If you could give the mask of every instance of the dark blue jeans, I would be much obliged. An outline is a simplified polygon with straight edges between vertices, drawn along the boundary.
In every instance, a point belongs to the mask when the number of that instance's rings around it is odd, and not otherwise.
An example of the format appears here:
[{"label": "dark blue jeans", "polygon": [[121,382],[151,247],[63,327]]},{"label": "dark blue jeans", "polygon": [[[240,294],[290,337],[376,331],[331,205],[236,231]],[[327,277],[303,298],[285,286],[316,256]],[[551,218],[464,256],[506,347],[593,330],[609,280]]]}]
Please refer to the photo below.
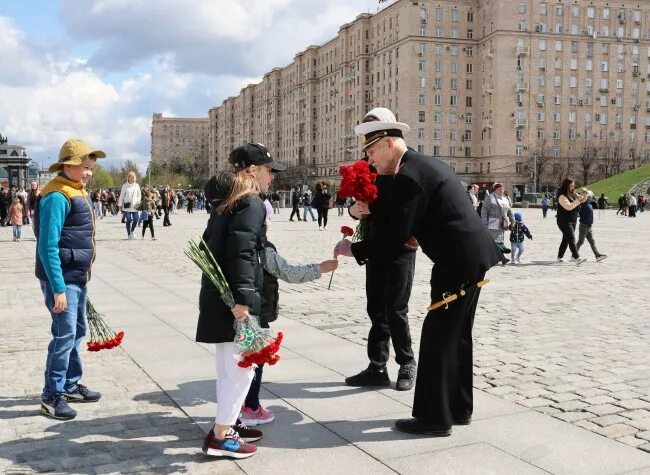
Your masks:
[{"label": "dark blue jeans", "polygon": [[70,284],[66,285],[67,309],[60,313],[54,313],[50,310],[54,304],[54,296],[48,281],[40,281],[41,288],[45,299],[45,305],[50,312],[52,321],[51,328],[52,339],[49,344],[45,370],[45,383],[42,394],[43,398],[75,390],[77,382],[82,378],[82,364],[79,349],[81,341],[86,334],[86,306],[87,292],[86,287]]},{"label": "dark blue jeans", "polygon": [[137,226],[139,218],[139,213],[137,212],[125,212],[127,234],[132,235],[134,231]]}]

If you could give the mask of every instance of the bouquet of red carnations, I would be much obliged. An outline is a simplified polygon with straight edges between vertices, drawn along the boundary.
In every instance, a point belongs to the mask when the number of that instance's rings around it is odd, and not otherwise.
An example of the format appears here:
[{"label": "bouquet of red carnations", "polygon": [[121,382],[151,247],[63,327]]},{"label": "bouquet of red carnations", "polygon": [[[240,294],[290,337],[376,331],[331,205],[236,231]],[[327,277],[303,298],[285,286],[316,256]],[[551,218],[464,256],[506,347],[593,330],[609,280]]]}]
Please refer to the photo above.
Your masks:
[{"label": "bouquet of red carnations", "polygon": [[[367,162],[363,160],[359,160],[353,164],[340,167],[339,172],[342,178],[339,190],[339,196],[343,198],[351,197],[368,205],[378,198],[378,190],[375,181],[377,173],[371,171]],[[364,228],[363,218],[361,218],[354,234],[353,241],[363,240]]]},{"label": "bouquet of red carnations", "polygon": [[116,332],[107,324],[103,315],[96,311],[96,310],[88,298],[86,301],[86,311],[88,326],[90,333],[90,338],[87,344],[88,351],[95,352],[105,349],[110,349],[120,345],[124,337],[124,331]]},{"label": "bouquet of red carnations", "polygon": [[[235,320],[234,324],[235,334],[235,342],[240,350],[239,367],[249,367],[254,364],[260,365],[264,364],[275,365],[280,358],[278,354],[283,337],[282,331],[273,337],[268,330],[261,328],[258,318],[254,315],[250,315],[242,321]],[[201,239],[198,244],[190,240],[188,249],[184,251],[186,256],[195,263],[215,286],[222,300],[229,308],[233,308],[235,304],[233,296],[225,277],[220,267],[205,242]]]}]

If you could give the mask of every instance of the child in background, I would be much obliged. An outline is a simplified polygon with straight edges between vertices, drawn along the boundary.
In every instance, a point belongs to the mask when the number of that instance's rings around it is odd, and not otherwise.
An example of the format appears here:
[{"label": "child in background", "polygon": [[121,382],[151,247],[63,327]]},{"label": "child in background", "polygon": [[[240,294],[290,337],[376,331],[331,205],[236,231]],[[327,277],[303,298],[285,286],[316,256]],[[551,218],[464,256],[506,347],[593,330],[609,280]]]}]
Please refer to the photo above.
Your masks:
[{"label": "child in background", "polygon": [[511,264],[522,263],[520,258],[524,251],[524,239],[527,237],[532,240],[533,238],[527,227],[522,221],[523,217],[521,213],[518,212],[514,214],[515,221],[513,229],[511,230],[510,239],[512,251],[512,260]]},{"label": "child in background", "polygon": [[[264,243],[265,250],[263,262],[263,270],[264,276],[263,280],[262,301],[260,315],[260,324],[262,328],[269,328],[269,322],[275,321],[278,316],[279,289],[278,279],[291,283],[304,283],[319,279],[322,275],[334,271],[338,266],[338,261],[333,259],[318,263],[302,265],[290,265],[278,252],[274,245],[266,239]],[[261,405],[259,399],[263,369],[263,365],[255,368],[255,374],[240,415],[241,424],[249,427],[268,423],[274,420],[274,414]],[[266,225],[270,226],[270,218],[273,214],[272,206],[267,199],[265,203],[266,209]]]},{"label": "child in background", "polygon": [[8,214],[10,223],[13,227],[13,242],[21,241],[21,231],[22,227],[25,208],[20,197],[16,196],[13,201],[9,208]]}]

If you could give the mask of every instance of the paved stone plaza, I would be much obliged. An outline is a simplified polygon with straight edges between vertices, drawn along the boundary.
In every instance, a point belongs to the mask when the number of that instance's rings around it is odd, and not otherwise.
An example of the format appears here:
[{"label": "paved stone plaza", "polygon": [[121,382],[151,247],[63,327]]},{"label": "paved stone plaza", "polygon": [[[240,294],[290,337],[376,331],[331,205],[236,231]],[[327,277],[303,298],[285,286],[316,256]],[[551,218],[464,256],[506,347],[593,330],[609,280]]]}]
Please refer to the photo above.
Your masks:
[{"label": "paved stone plaza", "polygon": [[[44,418],[37,413],[50,320],[32,272],[34,241],[11,242],[11,228],[0,228],[0,265],[5,269],[0,287],[0,317],[3,339],[0,364],[0,469],[10,473],[49,471],[88,473],[133,472],[179,473],[337,473],[353,471],[371,473],[650,473],[650,294],[646,287],[650,274],[650,256],[645,249],[650,228],[650,212],[631,220],[610,212],[593,226],[598,246],[610,258],[597,264],[588,246],[581,250],[588,261],[580,266],[554,263],[560,236],[552,216],[543,221],[540,210],[522,210],[535,240],[528,242],[523,264],[495,268],[487,275],[492,281],[482,294],[474,330],[476,405],[474,421],[469,427],[456,427],[451,437],[443,439],[409,438],[390,430],[394,418],[409,415],[413,391],[402,393],[389,389],[365,391],[344,386],[341,380],[366,366],[365,346],[368,324],[365,312],[364,269],[347,259],[335,273],[331,291],[327,290],[328,277],[302,286],[281,284],[281,317],[275,326],[287,333],[282,362],[266,371],[262,402],[276,412],[276,421],[267,427],[257,456],[240,462],[207,459],[200,452],[201,441],[214,413],[214,366],[211,346],[194,343],[199,273],[182,254],[187,240],[201,235],[208,215],[204,213],[173,215],[170,229],[156,223],[157,241],[129,241],[117,217],[98,221],[98,257],[88,295],[114,326],[127,331],[121,349],[85,355],[85,383],[105,393],[101,403],[77,406],[78,419],[64,423]],[[287,209],[275,218],[268,236],[291,262],[318,262],[330,256],[340,226],[351,220],[333,216],[328,231],[319,232],[315,222],[289,222]],[[427,304],[430,262],[420,255],[411,302],[412,331],[416,347]],[[391,362],[391,375],[395,378],[397,367]]]}]

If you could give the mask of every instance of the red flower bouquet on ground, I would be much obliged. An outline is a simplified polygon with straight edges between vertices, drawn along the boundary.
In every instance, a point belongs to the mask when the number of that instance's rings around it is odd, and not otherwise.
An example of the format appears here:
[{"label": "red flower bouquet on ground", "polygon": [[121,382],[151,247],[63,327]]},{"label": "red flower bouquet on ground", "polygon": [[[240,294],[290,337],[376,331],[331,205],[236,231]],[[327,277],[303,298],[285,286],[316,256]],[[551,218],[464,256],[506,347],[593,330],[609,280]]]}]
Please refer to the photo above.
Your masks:
[{"label": "red flower bouquet on ground", "polygon": [[95,352],[105,349],[110,349],[120,345],[124,337],[124,331],[116,332],[107,324],[103,315],[96,311],[89,299],[87,299],[86,308],[88,326],[90,333],[90,338],[87,344],[88,351]]},{"label": "red flower bouquet on ground", "polygon": [[[339,196],[346,198],[350,197],[369,205],[378,198],[378,190],[375,184],[377,173],[371,172],[370,168],[367,162],[363,160],[360,160],[351,165],[342,166],[339,171],[342,178],[339,191]],[[361,218],[353,236],[353,241],[358,241],[363,239],[363,218]]]}]

